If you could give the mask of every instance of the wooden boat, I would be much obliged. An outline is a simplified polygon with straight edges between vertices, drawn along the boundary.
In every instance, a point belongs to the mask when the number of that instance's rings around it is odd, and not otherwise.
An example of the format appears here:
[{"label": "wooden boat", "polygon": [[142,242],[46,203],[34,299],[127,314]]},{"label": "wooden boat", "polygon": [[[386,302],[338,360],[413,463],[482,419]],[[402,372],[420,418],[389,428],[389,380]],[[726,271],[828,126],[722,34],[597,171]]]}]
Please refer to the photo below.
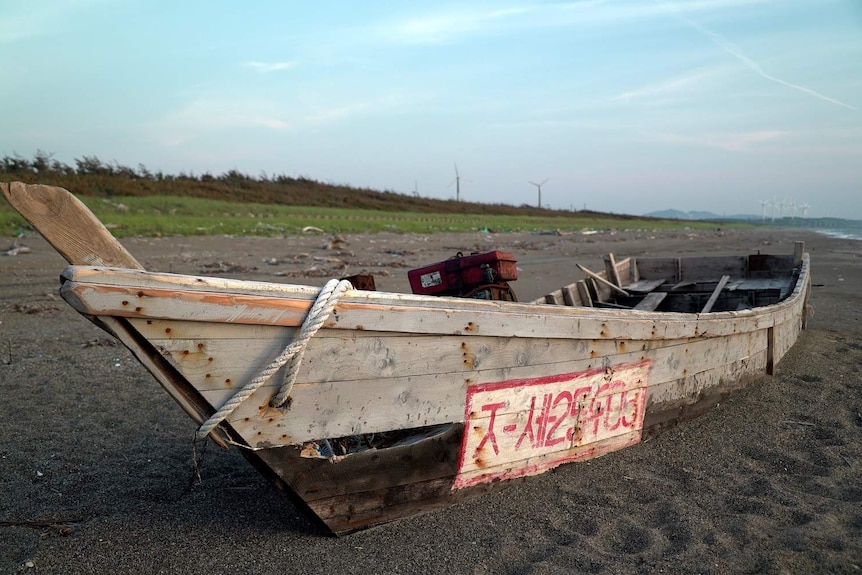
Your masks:
[{"label": "wooden boat", "polygon": [[62,272],[60,294],[72,307],[121,340],[201,428],[197,434],[224,446],[233,445],[272,482],[338,535],[457,502],[566,463],[588,459],[629,446],[701,413],[766,372],[770,374],[804,327],[809,285],[809,263],[800,243],[787,255],[607,259],[604,269],[531,303],[362,291],[336,280],[321,288],[147,272],[73,195],[60,188],[16,183],[0,185],[5,198],[73,265]]}]

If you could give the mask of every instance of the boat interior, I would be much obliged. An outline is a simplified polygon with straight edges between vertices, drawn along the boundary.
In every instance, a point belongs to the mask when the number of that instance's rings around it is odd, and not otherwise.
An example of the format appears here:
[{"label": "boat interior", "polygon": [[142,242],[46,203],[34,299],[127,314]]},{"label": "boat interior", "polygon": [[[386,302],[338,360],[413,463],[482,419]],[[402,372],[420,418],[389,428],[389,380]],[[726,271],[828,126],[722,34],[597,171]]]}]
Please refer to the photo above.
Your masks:
[{"label": "boat interior", "polygon": [[586,277],[536,299],[531,303],[648,311],[701,313],[744,310],[774,304],[786,298],[792,292],[801,269],[803,246],[802,242],[796,242],[794,254],[784,255],[649,257],[628,258],[617,262],[612,253],[604,257],[605,269],[596,272],[579,265]]}]

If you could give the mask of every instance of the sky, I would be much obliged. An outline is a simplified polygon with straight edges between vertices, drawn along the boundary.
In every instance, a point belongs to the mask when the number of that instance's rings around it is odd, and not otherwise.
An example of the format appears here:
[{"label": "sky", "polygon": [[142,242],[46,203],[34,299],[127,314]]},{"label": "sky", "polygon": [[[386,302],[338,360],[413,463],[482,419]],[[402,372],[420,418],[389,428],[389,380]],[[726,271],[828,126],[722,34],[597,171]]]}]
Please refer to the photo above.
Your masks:
[{"label": "sky", "polygon": [[233,169],[254,176],[284,175],[435,198],[521,205],[540,202],[546,207],[637,214],[669,208],[731,214],[832,216],[862,219],[862,0],[621,0],[452,2],[304,2],[216,0],[0,0],[0,154],[29,157],[41,150],[70,165],[84,156],[165,173],[220,174]]}]

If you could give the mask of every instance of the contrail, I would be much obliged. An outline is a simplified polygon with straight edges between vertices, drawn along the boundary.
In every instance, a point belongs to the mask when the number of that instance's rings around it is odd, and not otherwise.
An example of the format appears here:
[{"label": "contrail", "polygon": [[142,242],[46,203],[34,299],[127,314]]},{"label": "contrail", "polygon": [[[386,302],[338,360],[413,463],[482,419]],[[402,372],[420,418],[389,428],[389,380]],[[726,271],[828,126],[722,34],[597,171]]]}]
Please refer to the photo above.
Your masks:
[{"label": "contrail", "polygon": [[671,12],[680,20],[705,36],[722,50],[737,59],[750,69],[762,77],[768,80],[810,95],[827,102],[835,104],[851,110],[858,111],[857,107],[840,101],[805,87],[780,79],[765,72],[759,64],[744,54],[742,50],[732,42],[681,14],[674,6],[656,2],[660,6]]}]

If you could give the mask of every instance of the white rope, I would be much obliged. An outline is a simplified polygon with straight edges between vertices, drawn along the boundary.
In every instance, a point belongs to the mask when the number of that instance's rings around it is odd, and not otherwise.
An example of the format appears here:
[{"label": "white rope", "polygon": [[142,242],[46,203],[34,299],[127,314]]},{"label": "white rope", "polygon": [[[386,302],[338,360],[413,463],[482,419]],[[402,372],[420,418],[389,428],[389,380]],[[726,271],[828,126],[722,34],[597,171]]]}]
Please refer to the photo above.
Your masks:
[{"label": "white rope", "polygon": [[269,401],[272,407],[281,407],[289,398],[298,373],[300,364],[308,342],[322,326],[331,314],[338,301],[344,293],[353,288],[348,280],[331,279],[321,290],[304,320],[298,337],[292,342],[263,370],[252,380],[239,390],[212,415],[196,432],[196,440],[205,439],[213,429],[225,419],[245,400],[250,396],[286,363],[290,362],[285,372],[284,379],[278,394]]}]

